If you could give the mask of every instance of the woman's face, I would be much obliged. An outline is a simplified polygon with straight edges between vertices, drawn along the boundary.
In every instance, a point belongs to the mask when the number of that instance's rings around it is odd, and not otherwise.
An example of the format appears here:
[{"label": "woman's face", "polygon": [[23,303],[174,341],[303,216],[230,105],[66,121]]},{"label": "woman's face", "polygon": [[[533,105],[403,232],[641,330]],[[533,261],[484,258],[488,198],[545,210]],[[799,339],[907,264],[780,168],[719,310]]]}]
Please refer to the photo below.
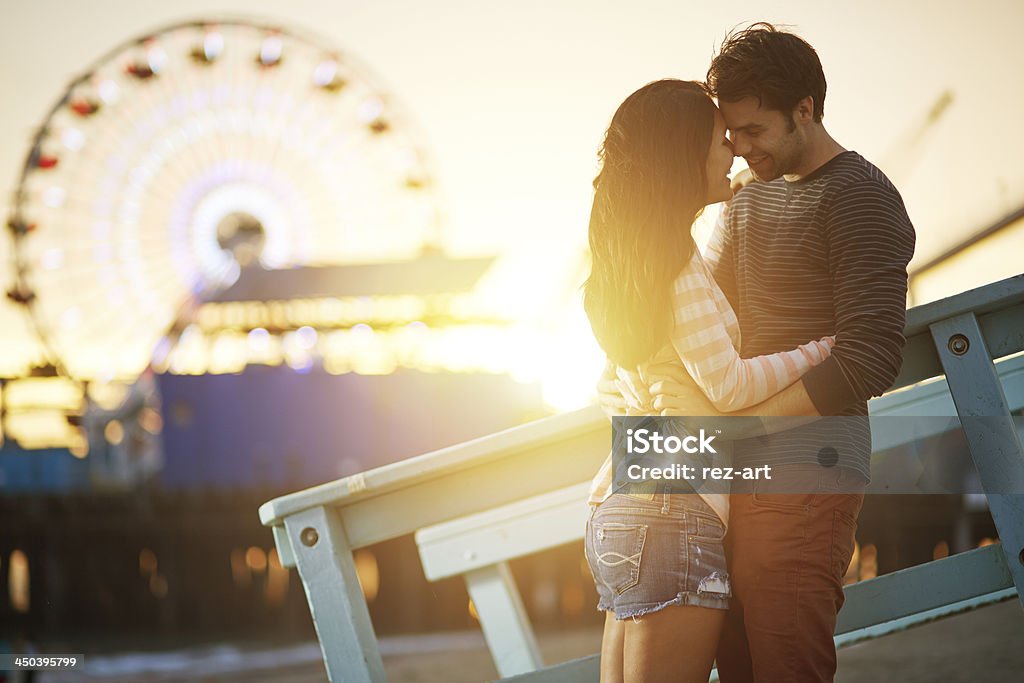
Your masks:
[{"label": "woman's face", "polygon": [[714,128],[706,164],[706,170],[708,189],[707,205],[730,199],[733,195],[728,174],[731,169],[734,157],[732,145],[726,136],[726,127],[724,119],[716,107]]}]

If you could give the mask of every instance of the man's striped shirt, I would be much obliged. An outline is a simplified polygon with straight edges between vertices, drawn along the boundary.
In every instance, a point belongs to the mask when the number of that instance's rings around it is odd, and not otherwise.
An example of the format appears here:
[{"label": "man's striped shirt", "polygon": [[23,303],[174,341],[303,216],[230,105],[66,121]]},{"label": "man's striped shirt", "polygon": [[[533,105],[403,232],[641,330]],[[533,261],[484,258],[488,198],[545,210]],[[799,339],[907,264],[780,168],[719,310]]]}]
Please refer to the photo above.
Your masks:
[{"label": "man's striped shirt", "polygon": [[[741,335],[741,355],[749,358],[790,349],[808,340],[834,334],[837,340],[829,358],[801,378],[813,403],[822,415],[867,415],[867,400],[890,388],[901,366],[907,285],[906,267],[914,251],[915,233],[898,191],[880,170],[856,152],[843,152],[809,175],[793,183],[782,179],[752,184],[741,190],[724,210],[705,255],[715,279],[737,313]],[[831,433],[821,433],[812,425],[735,444],[736,463],[770,464],[820,462],[823,445],[837,449],[840,465],[855,468],[869,478],[870,434],[865,420],[850,420],[840,435],[831,420]]]}]

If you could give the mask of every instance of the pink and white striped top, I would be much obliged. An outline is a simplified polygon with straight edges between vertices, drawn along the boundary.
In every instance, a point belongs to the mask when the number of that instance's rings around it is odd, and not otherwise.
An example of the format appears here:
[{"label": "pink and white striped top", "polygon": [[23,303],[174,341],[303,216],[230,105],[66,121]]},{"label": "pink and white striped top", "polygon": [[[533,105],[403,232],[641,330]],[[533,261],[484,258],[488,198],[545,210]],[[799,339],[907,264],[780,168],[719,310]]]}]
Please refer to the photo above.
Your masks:
[{"label": "pink and white striped top", "polygon": [[[616,368],[617,381],[633,415],[655,414],[643,377],[647,367],[654,364],[675,363],[683,366],[718,411],[730,412],[756,405],[795,382],[811,368],[827,359],[834,344],[833,336],[809,342],[789,351],[744,359],[739,356],[740,332],[736,316],[726,297],[715,282],[703,257],[697,250],[673,283],[672,295],[673,319],[671,341],[648,362],[635,369]],[[610,453],[592,482],[589,498],[591,504],[600,503],[611,494],[612,463]],[[725,522],[728,516],[728,498],[723,494],[702,494],[703,497]],[[715,258],[714,250],[708,256]]]}]

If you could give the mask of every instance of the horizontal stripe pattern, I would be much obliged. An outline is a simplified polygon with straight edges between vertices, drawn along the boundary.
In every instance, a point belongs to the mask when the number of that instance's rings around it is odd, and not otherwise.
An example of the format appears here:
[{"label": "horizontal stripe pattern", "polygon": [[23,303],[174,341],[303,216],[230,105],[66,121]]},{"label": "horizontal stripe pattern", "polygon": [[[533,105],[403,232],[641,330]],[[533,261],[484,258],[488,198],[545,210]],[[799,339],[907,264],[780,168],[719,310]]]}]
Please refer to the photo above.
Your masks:
[{"label": "horizontal stripe pattern", "polygon": [[[755,405],[788,386],[828,357],[834,341],[830,336],[804,343],[792,349],[743,359],[739,352],[741,333],[737,317],[700,253],[696,252],[672,284],[672,327],[670,343],[649,362],[638,368],[616,368],[616,375],[630,406],[632,414],[650,414],[655,412],[644,380],[646,365],[667,362],[681,365],[718,410],[725,412],[738,410]],[[589,497],[591,503],[602,502],[611,492],[614,475],[610,454],[593,480]],[[727,500],[720,494],[701,494],[723,519],[727,519]]]},{"label": "horizontal stripe pattern", "polygon": [[[907,265],[914,252],[915,233],[898,191],[880,170],[855,152],[844,152],[799,182],[780,180],[749,185],[724,209],[705,253],[715,280],[737,313],[744,357],[773,353],[825,335],[835,335],[836,342],[829,358],[808,372],[802,379],[814,404],[822,415],[867,415],[867,400],[889,389],[901,366],[907,289]],[[869,476],[870,433],[864,420],[852,420],[845,433],[827,435],[816,432],[813,425],[736,445],[736,462],[776,465],[817,461],[824,442],[840,453],[840,462]]]}]

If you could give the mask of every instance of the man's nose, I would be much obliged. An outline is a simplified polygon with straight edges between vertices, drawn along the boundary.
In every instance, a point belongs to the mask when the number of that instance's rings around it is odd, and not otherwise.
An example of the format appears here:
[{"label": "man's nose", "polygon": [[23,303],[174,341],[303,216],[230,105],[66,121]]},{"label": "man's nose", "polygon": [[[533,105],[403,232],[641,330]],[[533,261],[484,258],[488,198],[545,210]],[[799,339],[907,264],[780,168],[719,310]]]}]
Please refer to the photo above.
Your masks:
[{"label": "man's nose", "polygon": [[745,156],[750,152],[752,148],[745,135],[739,134],[741,135],[736,135],[731,138],[733,151],[734,156]]}]

